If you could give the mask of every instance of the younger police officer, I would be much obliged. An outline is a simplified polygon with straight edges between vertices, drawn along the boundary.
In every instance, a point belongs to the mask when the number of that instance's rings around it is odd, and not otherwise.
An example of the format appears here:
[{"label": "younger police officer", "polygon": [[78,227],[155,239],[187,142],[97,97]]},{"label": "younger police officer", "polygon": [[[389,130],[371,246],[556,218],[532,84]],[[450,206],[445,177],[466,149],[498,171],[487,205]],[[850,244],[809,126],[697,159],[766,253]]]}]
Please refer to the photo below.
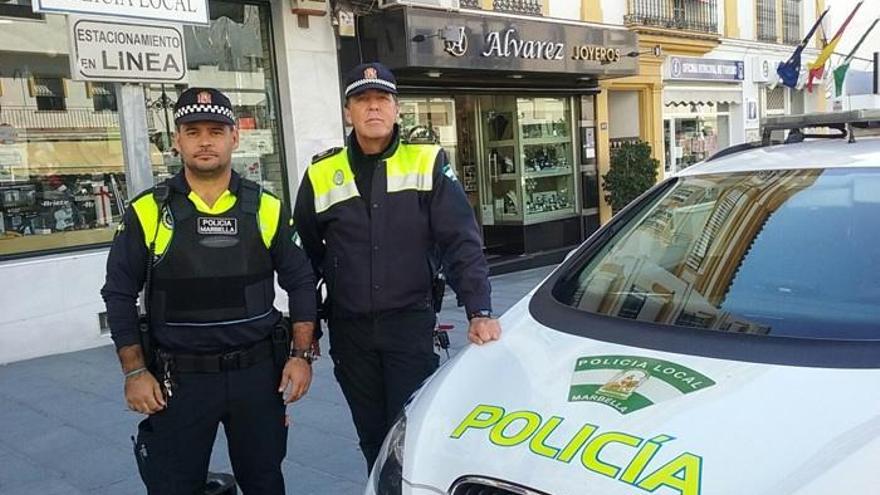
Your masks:
[{"label": "younger police officer", "polygon": [[[293,244],[291,225],[279,199],[231,170],[231,154],[239,142],[230,100],[217,90],[193,88],[181,94],[175,107],[176,145],[185,166],[181,173],[133,199],[110,251],[103,295],[106,303],[111,331],[125,375],[125,398],[130,408],[150,416],[140,423],[135,451],[141,473],[150,495],[203,493],[210,456],[219,423],[224,423],[235,478],[245,494],[284,494],[281,462],[286,453],[286,404],[303,396],[311,382],[311,344],[315,318],[314,275],[305,254]],[[158,354],[157,365],[149,370],[139,339],[136,300],[145,280],[148,262],[152,259],[149,301],[152,336]],[[275,271],[281,287],[287,291],[293,326],[283,325],[280,313],[273,307]],[[284,347],[293,331],[290,360]]]},{"label": "younger police officer", "polygon": [[330,353],[333,358],[335,375],[349,404],[368,468],[372,468],[384,437],[409,396],[438,366],[432,335],[436,318],[433,308],[432,281],[442,259],[449,282],[465,306],[470,320],[469,339],[479,344],[498,338],[502,329],[492,317],[487,266],[473,212],[440,146],[401,143],[396,123],[399,110],[395,77],[384,65],[373,63],[355,67],[346,78],[345,115],[354,128],[344,149],[333,149],[316,157],[302,181],[295,208],[297,230],[317,272],[327,281],[330,305]]}]

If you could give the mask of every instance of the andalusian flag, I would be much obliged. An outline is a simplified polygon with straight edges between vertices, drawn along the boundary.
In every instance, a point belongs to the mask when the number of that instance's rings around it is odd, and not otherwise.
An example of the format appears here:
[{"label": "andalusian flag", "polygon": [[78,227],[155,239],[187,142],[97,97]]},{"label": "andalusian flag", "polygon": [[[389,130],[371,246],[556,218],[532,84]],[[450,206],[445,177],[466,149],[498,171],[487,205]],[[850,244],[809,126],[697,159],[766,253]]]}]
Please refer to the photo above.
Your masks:
[{"label": "andalusian flag", "polygon": [[840,27],[834,36],[823,49],[820,53],[817,59],[813,63],[809,64],[809,72],[807,84],[808,91],[812,92],[814,78],[821,77],[824,71],[825,65],[833,53],[842,36],[845,29],[861,6],[864,0],[861,0],[856,6]]},{"label": "andalusian flag", "polygon": [[845,78],[852,59],[859,48],[880,20],[879,18],[874,20],[874,21],[844,60],[838,68],[834,69],[833,73],[835,88],[835,96],[839,96],[842,94]]},{"label": "andalusian flag", "polygon": [[809,42],[815,32],[830,9],[826,9],[819,17],[800,44],[796,47],[794,51],[787,61],[778,65],[777,69],[777,73],[782,82],[782,84],[791,88],[795,88],[798,81],[801,68],[801,56],[802,52]]}]

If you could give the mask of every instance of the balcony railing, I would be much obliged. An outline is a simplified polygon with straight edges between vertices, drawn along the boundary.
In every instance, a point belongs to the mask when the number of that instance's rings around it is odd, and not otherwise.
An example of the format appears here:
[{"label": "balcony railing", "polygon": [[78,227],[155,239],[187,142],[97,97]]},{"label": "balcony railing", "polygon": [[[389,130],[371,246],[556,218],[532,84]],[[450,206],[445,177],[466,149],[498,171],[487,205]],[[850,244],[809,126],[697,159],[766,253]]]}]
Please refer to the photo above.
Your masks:
[{"label": "balcony railing", "polygon": [[717,8],[717,0],[628,0],[628,11],[625,17],[626,24],[712,33],[718,33]]},{"label": "balcony railing", "polygon": [[543,15],[542,4],[542,0],[493,0],[493,10],[497,11],[516,14],[535,15],[539,16]]},{"label": "balcony railing", "polygon": [[460,0],[460,8],[478,9],[482,9],[482,2],[479,0]]}]

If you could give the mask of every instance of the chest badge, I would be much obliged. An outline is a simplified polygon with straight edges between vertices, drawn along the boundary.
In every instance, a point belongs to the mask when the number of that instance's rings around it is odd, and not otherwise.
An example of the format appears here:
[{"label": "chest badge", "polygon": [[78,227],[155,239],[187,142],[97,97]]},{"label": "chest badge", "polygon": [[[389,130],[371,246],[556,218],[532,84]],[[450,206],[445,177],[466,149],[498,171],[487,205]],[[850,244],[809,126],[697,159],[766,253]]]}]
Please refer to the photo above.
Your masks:
[{"label": "chest badge", "polygon": [[336,170],[336,171],[333,177],[333,181],[335,185],[340,186],[343,184],[344,180],[344,175],[342,171],[343,170]]},{"label": "chest badge", "polygon": [[197,226],[199,235],[237,235],[238,231],[237,218],[198,217],[198,221]]}]

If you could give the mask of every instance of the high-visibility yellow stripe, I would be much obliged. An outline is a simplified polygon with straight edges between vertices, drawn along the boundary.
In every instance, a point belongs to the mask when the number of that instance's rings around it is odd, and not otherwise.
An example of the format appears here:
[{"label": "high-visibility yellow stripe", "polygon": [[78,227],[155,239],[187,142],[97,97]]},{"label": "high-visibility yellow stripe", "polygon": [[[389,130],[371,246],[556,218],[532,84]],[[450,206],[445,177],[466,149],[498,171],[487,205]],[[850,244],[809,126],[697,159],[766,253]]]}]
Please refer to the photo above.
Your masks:
[{"label": "high-visibility yellow stripe", "polygon": [[[159,222],[158,207],[152,194],[147,194],[134,201],[131,205],[135,212],[143,231],[145,244],[148,248],[155,236],[155,255],[160,256],[165,253],[173,237],[173,228],[169,228],[166,222]],[[258,222],[261,235],[264,245],[269,249],[278,230],[282,201],[268,193],[263,193],[261,197],[258,212]],[[210,209],[198,196],[191,192],[188,197],[194,204],[199,212],[210,214],[221,214],[227,211],[235,205],[237,197],[227,190]]]},{"label": "high-visibility yellow stripe", "polygon": [[198,196],[194,191],[190,191],[188,198],[194,205],[199,212],[215,215],[223,214],[235,205],[237,198],[229,190],[225,190],[215,202],[213,206],[208,206],[201,197]]},{"label": "high-visibility yellow stripe", "polygon": [[307,171],[314,193],[315,209],[316,213],[324,212],[334,205],[352,198],[359,196],[353,173],[347,159],[347,152],[343,151],[311,165]]},{"label": "high-visibility yellow stripe", "polygon": [[[428,191],[433,190],[433,181],[434,163],[441,148],[435,145],[412,145],[401,143],[394,154],[386,160],[387,192],[398,192],[407,190]],[[312,164],[307,171],[314,193],[315,212],[320,213],[326,211],[337,204],[360,195],[355,182],[354,174],[348,161],[348,154],[346,150]]]},{"label": "high-visibility yellow stripe", "polygon": [[261,197],[258,212],[258,218],[259,226],[263,241],[266,247],[269,249],[277,232],[279,224],[281,207],[281,201],[277,198],[269,194],[263,193]]},{"label": "high-visibility yellow stripe", "polygon": [[135,211],[143,232],[145,245],[149,247],[155,236],[155,256],[161,256],[167,249],[173,236],[173,230],[160,221],[159,216],[158,206],[152,194],[146,194],[133,202],[131,206]]},{"label": "high-visibility yellow stripe", "polygon": [[429,191],[433,189],[433,170],[436,157],[440,150],[439,146],[433,145],[429,146],[423,145],[410,145],[401,143],[395,154],[387,160],[387,192],[396,192],[407,190]]}]

